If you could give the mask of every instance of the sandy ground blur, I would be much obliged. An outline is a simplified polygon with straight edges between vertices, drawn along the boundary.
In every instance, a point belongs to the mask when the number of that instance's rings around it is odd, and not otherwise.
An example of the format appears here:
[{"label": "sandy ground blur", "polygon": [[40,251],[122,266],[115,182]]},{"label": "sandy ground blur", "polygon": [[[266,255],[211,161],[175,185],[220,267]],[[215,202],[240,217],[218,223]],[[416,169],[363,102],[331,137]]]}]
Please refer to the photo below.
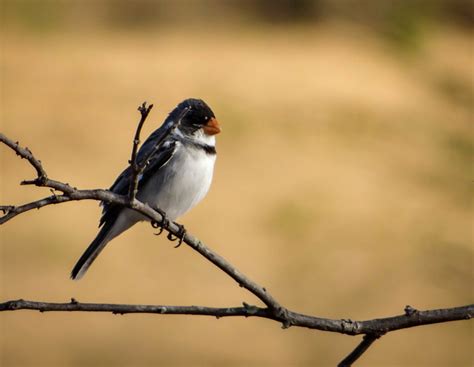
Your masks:
[{"label": "sandy ground blur", "polygon": [[[293,310],[323,317],[365,319],[400,314],[407,303],[419,309],[450,307],[473,302],[472,198],[472,37],[449,28],[433,32],[417,52],[402,54],[363,30],[332,24],[317,27],[286,29],[255,29],[243,32],[202,29],[185,32],[164,29],[148,34],[70,33],[39,36],[11,32],[5,37],[2,70],[2,132],[32,149],[51,177],[81,188],[107,188],[126,164],[138,114],[135,108],[144,100],[156,104],[144,129],[149,135],[180,100],[189,97],[201,97],[211,105],[224,129],[218,140],[218,158],[213,186],[206,200],[180,220],[188,229],[257,282],[265,286],[283,304]],[[358,338],[294,328],[283,330],[274,322],[255,319],[220,319],[174,316],[38,313],[24,311],[1,315],[0,365],[8,366],[334,366],[359,342]],[[67,278],[74,263],[95,235],[100,211],[96,202],[77,202],[43,209],[19,216],[1,228],[1,300],[20,298],[60,302],[75,297],[78,301],[184,305],[233,306],[257,301],[187,247],[173,248],[174,243],[153,236],[151,227],[141,223],[111,243],[81,282]],[[360,361],[360,366],[467,366],[472,364],[472,322],[459,322],[395,332],[381,339]],[[33,170],[6,148],[1,148],[1,203],[18,204],[50,194],[47,190],[17,186],[20,180],[33,177]]]}]

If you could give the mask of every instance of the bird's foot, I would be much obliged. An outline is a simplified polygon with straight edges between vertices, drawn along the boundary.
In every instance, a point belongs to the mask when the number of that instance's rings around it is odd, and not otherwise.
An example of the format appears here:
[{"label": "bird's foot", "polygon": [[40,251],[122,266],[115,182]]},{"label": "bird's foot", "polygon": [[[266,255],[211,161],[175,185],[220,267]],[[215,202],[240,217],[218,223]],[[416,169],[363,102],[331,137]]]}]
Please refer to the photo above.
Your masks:
[{"label": "bird's foot", "polygon": [[162,216],[162,220],[160,222],[154,221],[152,221],[151,224],[153,228],[158,229],[159,227],[159,232],[154,234],[156,235],[160,235],[163,231],[163,230],[169,226],[170,222],[167,218],[166,213],[162,210],[158,208],[154,208],[154,210],[158,212]]},{"label": "bird's foot", "polygon": [[170,232],[167,237],[170,241],[174,241],[179,240],[178,244],[174,247],[176,248],[179,247],[182,243],[186,234],[186,230],[184,226],[176,222],[173,223],[179,228],[177,236],[172,236],[174,235]]}]

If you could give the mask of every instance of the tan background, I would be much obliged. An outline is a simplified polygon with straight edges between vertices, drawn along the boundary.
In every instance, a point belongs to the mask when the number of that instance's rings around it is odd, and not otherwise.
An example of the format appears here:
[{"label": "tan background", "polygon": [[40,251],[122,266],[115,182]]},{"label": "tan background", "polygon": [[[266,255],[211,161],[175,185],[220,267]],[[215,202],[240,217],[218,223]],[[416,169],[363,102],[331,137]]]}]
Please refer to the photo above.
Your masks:
[{"label": "tan background", "polygon": [[[303,13],[291,13],[291,7],[273,11],[246,2],[184,1],[177,2],[37,1],[4,1],[2,69],[1,131],[29,147],[41,159],[50,177],[83,188],[107,188],[127,162],[138,115],[136,108],[144,99],[156,105],[144,129],[147,136],[182,98],[201,97],[211,105],[224,129],[218,137],[218,158],[213,186],[206,200],[180,220],[190,231],[271,292],[282,303],[293,310],[323,317],[365,319],[400,314],[406,304],[422,309],[462,305],[473,301],[472,194],[472,19],[465,2],[412,2],[419,6],[384,7],[375,1],[304,2]],[[0,315],[0,365],[9,366],[335,366],[360,339],[298,328],[283,330],[274,322],[256,319],[220,319],[180,316],[38,313],[24,311]],[[67,278],[74,263],[95,235],[100,211],[96,202],[79,202],[41,209],[18,217],[1,227],[1,299],[26,299],[62,302],[74,297],[80,301],[183,305],[234,306],[258,301],[188,248],[173,249],[173,243],[154,237],[152,227],[141,223],[111,243],[82,281],[74,282]],[[359,366],[468,366],[472,364],[472,322],[459,322],[395,332],[380,340],[360,361]],[[1,148],[1,204],[20,204],[49,194],[48,190],[17,186],[20,180],[33,177],[33,170],[6,148]]]}]

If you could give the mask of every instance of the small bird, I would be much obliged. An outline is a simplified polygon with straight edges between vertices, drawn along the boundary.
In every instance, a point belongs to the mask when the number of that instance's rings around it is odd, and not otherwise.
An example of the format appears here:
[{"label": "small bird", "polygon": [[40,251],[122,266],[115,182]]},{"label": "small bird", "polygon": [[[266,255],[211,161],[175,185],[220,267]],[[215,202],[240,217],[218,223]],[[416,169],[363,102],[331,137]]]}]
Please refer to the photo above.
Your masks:
[{"label": "small bird", "polygon": [[[138,187],[136,198],[152,207],[166,214],[166,219],[173,221],[188,211],[204,198],[210,188],[216,158],[215,137],[221,130],[218,122],[212,110],[203,100],[190,98],[183,101],[168,115],[162,126],[153,132],[143,144],[137,153],[137,164],[147,164],[138,177]],[[108,203],[102,202],[103,210],[99,225],[100,231],[73,268],[71,278],[77,280],[81,278],[107,244],[113,239],[140,221],[150,220],[141,214],[131,209]],[[127,196],[132,178],[132,170],[129,165],[118,177],[110,189],[114,193]]]}]

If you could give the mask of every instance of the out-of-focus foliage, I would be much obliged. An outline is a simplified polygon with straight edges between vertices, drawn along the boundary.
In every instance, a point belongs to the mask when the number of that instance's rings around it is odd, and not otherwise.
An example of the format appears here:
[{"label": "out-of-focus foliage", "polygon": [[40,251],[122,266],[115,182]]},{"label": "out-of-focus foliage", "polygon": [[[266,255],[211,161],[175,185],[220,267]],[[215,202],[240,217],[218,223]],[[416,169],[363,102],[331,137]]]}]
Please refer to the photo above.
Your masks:
[{"label": "out-of-focus foliage", "polygon": [[62,26],[74,19],[83,18],[90,22],[107,26],[128,27],[158,27],[164,25],[191,21],[203,23],[211,22],[217,18],[236,21],[297,23],[302,22],[317,22],[338,18],[380,27],[387,22],[401,25],[405,22],[418,22],[424,19],[435,21],[447,21],[461,26],[472,27],[474,19],[474,8],[471,0],[402,0],[389,1],[369,0],[196,0],[189,1],[185,0],[100,0],[92,1],[70,0],[3,0],[4,20],[17,22],[26,27],[40,28],[47,24],[47,28]]},{"label": "out-of-focus foliage", "polygon": [[474,24],[474,6],[472,0],[397,0],[393,1],[363,0],[232,0],[225,1],[213,0],[172,1],[168,0],[99,0],[93,1],[71,0],[3,0],[3,20],[24,29],[40,32],[65,30],[80,24],[87,27],[128,30],[143,30],[168,26],[184,26],[211,27],[215,24],[223,23],[242,27],[255,26],[259,24],[283,24],[292,25],[339,21],[350,22],[368,27],[402,49],[409,50],[416,49],[425,30],[437,23],[446,23],[471,29]]}]

